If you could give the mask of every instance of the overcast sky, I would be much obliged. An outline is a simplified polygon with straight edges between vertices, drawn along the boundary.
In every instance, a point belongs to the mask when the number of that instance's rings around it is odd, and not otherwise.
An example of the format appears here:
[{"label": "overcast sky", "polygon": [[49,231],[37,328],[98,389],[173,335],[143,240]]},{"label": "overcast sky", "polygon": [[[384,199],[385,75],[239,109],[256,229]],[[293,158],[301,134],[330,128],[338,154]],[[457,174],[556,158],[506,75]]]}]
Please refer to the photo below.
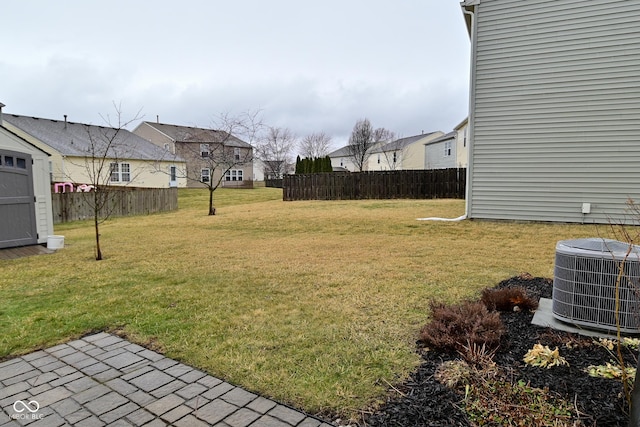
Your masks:
[{"label": "overcast sky", "polygon": [[313,2],[297,0],[180,0],[131,1],[127,0],[67,0],[59,3],[48,0],[22,0],[3,3],[0,7],[0,20],[4,37],[0,57],[0,100],[8,113],[62,120],[65,113],[70,121],[104,125],[103,116],[114,116],[113,102],[121,105],[125,120],[141,110],[145,120],[189,126],[211,127],[221,113],[237,114],[260,109],[268,126],[288,128],[301,137],[320,130],[332,136],[334,149],[345,144],[356,120],[367,117],[374,127],[384,127],[404,137],[437,130],[450,131],[468,114],[469,40],[458,0],[326,0]]}]

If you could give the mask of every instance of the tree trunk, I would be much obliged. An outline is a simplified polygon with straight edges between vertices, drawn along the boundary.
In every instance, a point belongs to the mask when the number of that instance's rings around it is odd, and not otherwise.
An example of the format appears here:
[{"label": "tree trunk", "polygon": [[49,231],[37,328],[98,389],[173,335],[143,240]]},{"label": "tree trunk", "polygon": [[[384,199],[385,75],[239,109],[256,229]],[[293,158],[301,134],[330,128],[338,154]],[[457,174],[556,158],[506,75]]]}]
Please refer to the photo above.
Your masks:
[{"label": "tree trunk", "polygon": [[640,427],[640,356],[638,359],[636,374],[633,389],[631,393],[631,404],[628,427]]},{"label": "tree trunk", "polygon": [[209,188],[209,211],[208,215],[216,215],[216,210],[213,204],[213,194],[214,190],[211,188]]},{"label": "tree trunk", "polygon": [[97,261],[102,260],[102,255],[100,245],[99,221],[98,214],[98,213],[95,214],[94,221],[95,234],[96,242],[96,256],[95,258]]}]

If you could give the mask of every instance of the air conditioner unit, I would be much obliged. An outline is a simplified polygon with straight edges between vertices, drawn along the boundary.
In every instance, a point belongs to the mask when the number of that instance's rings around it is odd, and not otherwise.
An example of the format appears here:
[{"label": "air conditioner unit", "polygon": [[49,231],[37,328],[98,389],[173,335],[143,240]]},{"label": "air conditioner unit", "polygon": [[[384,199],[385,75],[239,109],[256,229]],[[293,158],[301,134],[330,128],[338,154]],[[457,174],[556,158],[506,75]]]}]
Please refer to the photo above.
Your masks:
[{"label": "air conditioner unit", "polygon": [[552,307],[552,313],[556,319],[587,328],[609,331],[620,331],[626,333],[640,333],[640,246],[632,245],[614,240],[598,238],[580,239],[559,241],[556,246]]}]

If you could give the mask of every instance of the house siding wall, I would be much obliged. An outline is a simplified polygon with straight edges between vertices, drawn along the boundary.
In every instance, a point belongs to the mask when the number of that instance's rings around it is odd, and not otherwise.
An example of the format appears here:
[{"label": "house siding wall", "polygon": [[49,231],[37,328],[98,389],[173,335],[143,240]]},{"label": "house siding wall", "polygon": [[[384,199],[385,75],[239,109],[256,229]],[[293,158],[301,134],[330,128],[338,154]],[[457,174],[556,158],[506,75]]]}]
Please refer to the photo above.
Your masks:
[{"label": "house siding wall", "polygon": [[344,168],[351,172],[357,171],[358,168],[354,164],[352,159],[348,155],[342,156],[331,157],[331,161],[332,167],[337,168],[339,167]]},{"label": "house siding wall", "polygon": [[[472,64],[471,107],[472,120],[470,140],[471,156],[468,214],[472,218],[600,223],[623,220],[627,199],[640,199],[640,40],[638,29],[640,2],[621,0],[553,0],[530,2],[518,0],[483,0],[476,8],[475,60]],[[582,202],[591,203],[591,214],[581,214]]]},{"label": "house siding wall", "polygon": [[162,148],[164,148],[165,144],[169,144],[170,152],[175,154],[175,146],[174,142],[171,138],[164,134],[160,132],[146,123],[143,122],[131,132],[149,141]]},{"label": "house siding wall", "polygon": [[457,134],[455,143],[456,147],[456,167],[461,168],[466,168],[468,165],[468,142],[464,140],[466,140],[466,132],[468,132],[468,126],[466,122],[463,125],[455,129]]},{"label": "house siding wall", "polygon": [[[182,172],[186,166],[184,162],[178,162],[164,161],[154,162],[138,160],[122,159],[118,159],[118,163],[129,163],[131,182],[111,182],[109,179],[109,159],[105,160],[104,174],[98,181],[103,183],[114,186],[141,187],[146,188],[168,188],[170,180],[170,165],[178,167],[177,187],[186,187],[187,183]],[[65,175],[73,182],[79,184],[83,183],[90,184],[93,180],[88,176],[87,169],[87,162],[84,158],[74,157],[65,157]]]},{"label": "house siding wall", "polygon": [[[176,154],[182,158],[186,159],[186,176],[190,177],[186,181],[186,186],[190,188],[203,188],[207,186],[197,180],[201,175],[201,169],[206,168],[211,169],[211,163],[198,157],[200,143],[186,143],[180,142],[176,144]],[[221,187],[234,187],[242,186],[253,180],[254,170],[254,164],[252,160],[232,168],[236,170],[242,170],[244,180],[240,182],[226,181],[221,181]],[[224,165],[220,164],[211,173],[211,179],[215,184],[221,177],[224,169]],[[245,148],[241,148],[240,153],[241,158],[252,158],[252,150]]]},{"label": "house siding wall", "polygon": [[[453,168],[457,167],[456,162],[456,138],[452,138],[447,140],[433,143],[425,145],[425,169],[438,169]],[[451,145],[451,154],[445,157],[445,142],[449,142]]]}]

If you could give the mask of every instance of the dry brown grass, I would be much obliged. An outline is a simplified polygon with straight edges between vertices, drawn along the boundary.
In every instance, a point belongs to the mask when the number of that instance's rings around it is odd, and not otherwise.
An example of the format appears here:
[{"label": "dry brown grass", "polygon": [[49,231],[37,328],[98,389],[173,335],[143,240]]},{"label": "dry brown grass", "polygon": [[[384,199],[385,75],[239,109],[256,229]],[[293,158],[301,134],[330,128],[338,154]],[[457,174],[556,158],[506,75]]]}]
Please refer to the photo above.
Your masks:
[{"label": "dry brown grass", "polygon": [[40,346],[55,344],[91,330],[120,328],[138,342],[157,342],[170,355],[234,383],[310,411],[351,415],[382,398],[388,384],[402,381],[420,360],[414,350],[418,333],[429,317],[428,300],[452,303],[478,295],[481,290],[526,270],[536,276],[552,276],[555,244],[558,239],[598,235],[592,226],[505,223],[470,221],[452,223],[415,221],[424,216],[458,217],[465,210],[463,200],[399,200],[282,202],[279,190],[262,188],[253,190],[224,190],[216,192],[218,216],[206,216],[206,191],[181,191],[179,211],[154,216],[113,219],[101,227],[105,261],[93,262],[91,227],[83,222],[56,227],[56,234],[65,235],[65,248],[56,254],[3,262],[0,283],[0,357],[19,354]]}]

